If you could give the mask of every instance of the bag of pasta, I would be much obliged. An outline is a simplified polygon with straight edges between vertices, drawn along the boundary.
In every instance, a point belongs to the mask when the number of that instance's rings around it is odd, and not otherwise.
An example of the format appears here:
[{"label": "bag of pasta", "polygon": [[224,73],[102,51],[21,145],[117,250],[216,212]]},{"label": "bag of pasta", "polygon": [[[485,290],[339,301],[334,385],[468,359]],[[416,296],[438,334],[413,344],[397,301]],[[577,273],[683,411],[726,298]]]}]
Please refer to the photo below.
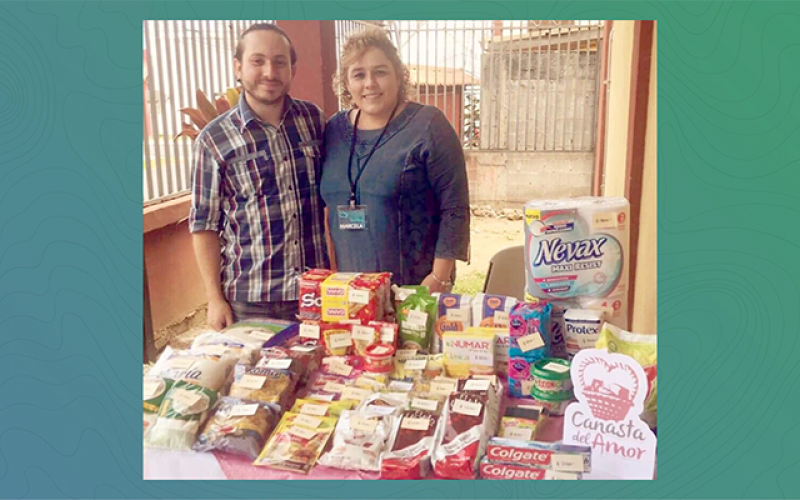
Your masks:
[{"label": "bag of pasta", "polygon": [[248,401],[236,398],[224,397],[220,402],[214,413],[209,419],[198,437],[193,449],[201,452],[218,451],[243,456],[255,461],[278,420],[277,410],[266,404]]}]

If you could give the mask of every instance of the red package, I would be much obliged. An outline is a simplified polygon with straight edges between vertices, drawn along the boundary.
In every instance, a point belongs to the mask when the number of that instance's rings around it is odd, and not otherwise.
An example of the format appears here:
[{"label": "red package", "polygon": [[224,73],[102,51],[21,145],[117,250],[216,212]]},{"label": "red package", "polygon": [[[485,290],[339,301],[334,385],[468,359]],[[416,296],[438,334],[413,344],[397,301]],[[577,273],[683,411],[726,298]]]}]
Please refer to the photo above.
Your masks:
[{"label": "red package", "polygon": [[299,312],[298,317],[302,320],[321,320],[321,307],[322,303],[321,294],[321,285],[324,280],[334,272],[322,269],[313,269],[306,272],[300,277],[299,284]]},{"label": "red package", "polygon": [[[384,315],[385,302],[382,296],[382,288],[384,284],[386,273],[371,273],[369,274],[361,274],[356,277],[350,285],[349,300],[349,319],[354,320],[359,320],[362,324],[366,324],[370,321],[379,320],[383,319]],[[354,300],[358,296],[358,303]]]},{"label": "red package", "polygon": [[351,333],[351,325],[340,323],[335,323],[331,324],[320,324],[320,341],[325,347],[325,355],[330,356],[342,356],[352,354],[354,348]]},{"label": "red package", "polygon": [[436,428],[439,423],[439,415],[431,411],[416,409],[410,409],[402,412],[401,417],[397,420],[388,444],[387,451],[382,456],[380,478],[394,480],[416,480],[425,478],[429,473],[431,465],[431,451],[435,440]]},{"label": "red package", "polygon": [[370,321],[367,325],[376,327],[380,332],[379,343],[393,346],[393,347],[397,348],[397,341],[399,328],[399,324],[380,321]]},{"label": "red package", "polygon": [[437,437],[437,441],[433,454],[433,466],[436,477],[447,479],[475,479],[478,466],[478,461],[483,454],[488,438],[493,435],[497,426],[499,407],[496,387],[492,386],[482,390],[469,390],[465,383],[464,388],[448,397],[443,418],[443,430]]}]

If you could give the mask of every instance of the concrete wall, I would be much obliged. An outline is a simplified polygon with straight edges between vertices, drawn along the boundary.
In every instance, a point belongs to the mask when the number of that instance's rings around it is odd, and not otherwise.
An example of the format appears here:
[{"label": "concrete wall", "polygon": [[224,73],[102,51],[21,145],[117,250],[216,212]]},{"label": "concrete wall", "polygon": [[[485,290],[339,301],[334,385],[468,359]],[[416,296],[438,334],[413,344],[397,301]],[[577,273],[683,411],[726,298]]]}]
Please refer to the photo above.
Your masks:
[{"label": "concrete wall", "polygon": [[528,201],[535,199],[567,198],[590,195],[592,186],[594,166],[594,153],[540,152],[465,151],[469,183],[471,204],[488,204],[500,208],[520,208]]},{"label": "concrete wall", "polygon": [[484,55],[482,59],[481,114],[481,146],[485,149],[523,149],[583,151],[592,151],[595,125],[596,83],[598,59],[596,52],[570,53],[556,50],[529,57],[527,52],[502,56],[497,54]]},{"label": "concrete wall", "polygon": [[188,224],[184,219],[188,216],[189,197],[185,196],[176,200],[147,208],[144,215],[144,252],[150,298],[150,308],[154,333],[181,321],[206,303],[206,295],[195,260]]}]

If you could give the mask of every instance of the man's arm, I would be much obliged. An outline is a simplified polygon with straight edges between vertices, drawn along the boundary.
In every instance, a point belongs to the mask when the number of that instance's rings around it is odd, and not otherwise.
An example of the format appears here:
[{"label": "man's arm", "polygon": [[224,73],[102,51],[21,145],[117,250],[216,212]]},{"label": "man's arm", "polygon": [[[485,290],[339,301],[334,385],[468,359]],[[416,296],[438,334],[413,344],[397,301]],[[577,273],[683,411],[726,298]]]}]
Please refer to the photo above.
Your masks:
[{"label": "man's arm", "polygon": [[208,306],[207,319],[210,326],[219,331],[234,323],[232,311],[222,292],[221,285],[221,263],[220,252],[221,246],[219,234],[213,231],[200,231],[193,234],[192,240],[198,266],[208,299]]},{"label": "man's arm", "polygon": [[192,239],[197,263],[206,291],[208,299],[207,321],[214,330],[221,330],[233,323],[233,316],[230,306],[225,299],[221,287],[221,243],[219,234],[221,213],[220,208],[220,186],[221,182],[219,162],[211,148],[207,147],[205,135],[201,133],[194,143],[194,166],[192,184],[192,200],[189,221],[189,228],[193,235]]}]

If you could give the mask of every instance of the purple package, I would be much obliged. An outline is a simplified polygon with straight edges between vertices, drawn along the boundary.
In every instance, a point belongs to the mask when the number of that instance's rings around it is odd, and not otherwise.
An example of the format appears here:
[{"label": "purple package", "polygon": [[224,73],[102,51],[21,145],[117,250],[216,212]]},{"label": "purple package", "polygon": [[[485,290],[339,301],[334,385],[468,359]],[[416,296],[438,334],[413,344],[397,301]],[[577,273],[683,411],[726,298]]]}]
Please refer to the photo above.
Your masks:
[{"label": "purple package", "polygon": [[[530,368],[535,362],[548,356],[551,344],[551,338],[549,329],[551,306],[547,304],[520,303],[513,307],[509,317],[510,341],[508,367],[508,394],[513,397],[531,397],[530,392],[533,382]],[[519,343],[520,338],[539,333],[545,345],[533,349],[523,350]]]},{"label": "purple package", "polygon": [[532,376],[530,373],[531,364],[525,357],[517,355],[510,355],[508,362],[508,393],[510,397],[519,398],[525,397],[532,398],[530,391],[533,384]]},{"label": "purple package", "polygon": [[511,341],[511,349],[520,349],[518,342],[519,338],[536,333],[540,334],[547,347],[548,352],[551,343],[550,326],[550,322],[551,304],[544,304],[519,303],[513,307],[509,315],[509,326]]}]

